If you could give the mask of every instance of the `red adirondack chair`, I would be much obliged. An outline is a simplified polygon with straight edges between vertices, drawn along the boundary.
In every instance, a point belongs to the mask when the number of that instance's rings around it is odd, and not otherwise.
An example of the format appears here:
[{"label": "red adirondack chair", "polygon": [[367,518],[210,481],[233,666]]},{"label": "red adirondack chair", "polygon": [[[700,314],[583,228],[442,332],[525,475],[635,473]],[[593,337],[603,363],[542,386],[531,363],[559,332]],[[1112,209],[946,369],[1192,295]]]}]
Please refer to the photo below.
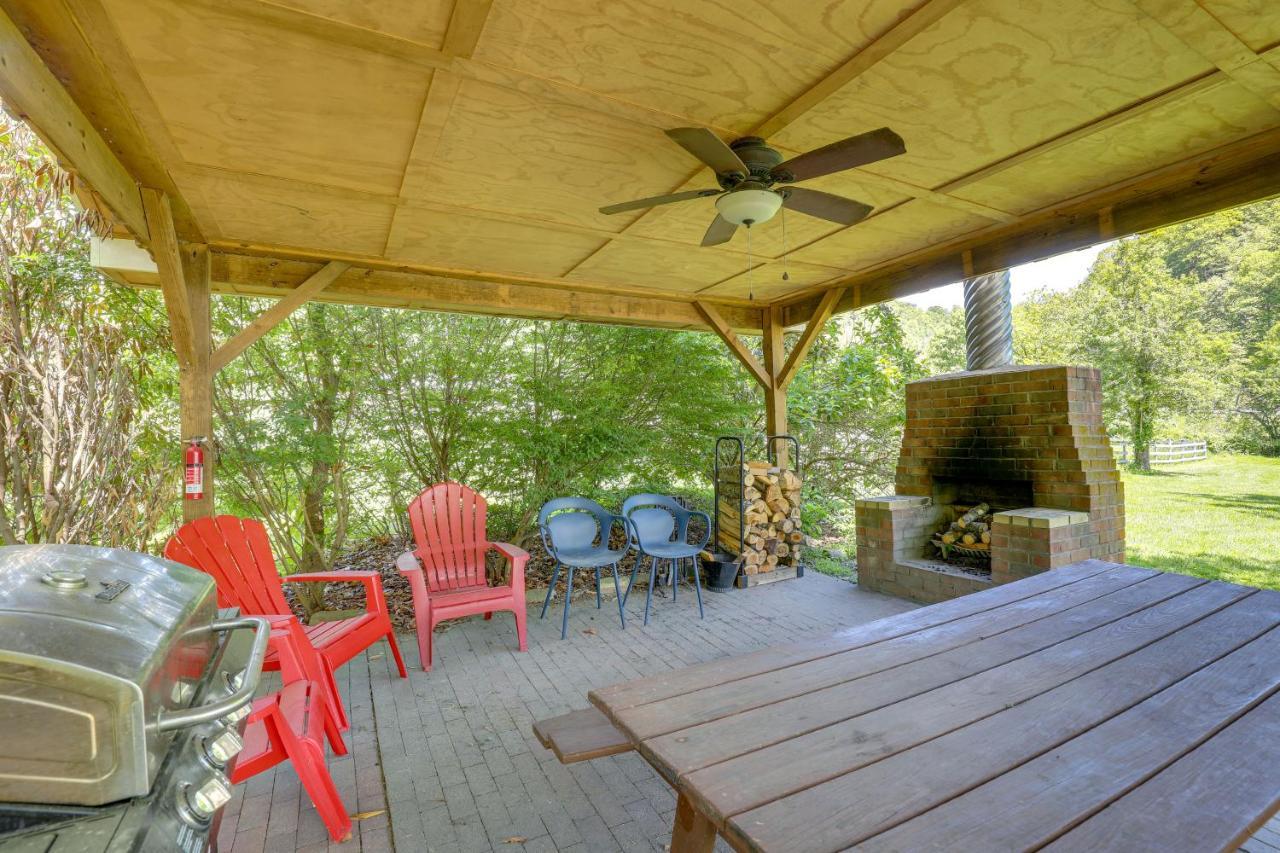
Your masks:
[{"label": "red adirondack chair", "polygon": [[[520,651],[527,651],[524,573],[529,554],[509,543],[489,542],[486,535],[486,501],[474,491],[456,483],[441,483],[426,489],[407,507],[417,548],[400,556],[395,565],[410,582],[416,618],[420,656],[424,670],[430,671],[432,663],[432,633],[435,625],[444,620],[483,613],[488,620],[494,612],[510,610],[514,613]],[[488,586],[484,558],[491,549],[503,554],[512,564],[509,585]]]},{"label": "red adirondack chair", "polygon": [[348,752],[326,706],[323,679],[326,669],[292,616],[272,619],[271,649],[279,663],[284,684],[280,690],[256,700],[245,725],[244,746],[231,769],[230,781],[238,784],[285,761],[290,762],[334,841],[341,842],[351,838],[352,823],[326,765],[324,746],[325,738],[338,756]]},{"label": "red adirondack chair", "polygon": [[[200,518],[183,525],[167,543],[163,556],[210,574],[215,580],[220,606],[237,606],[244,615],[286,615],[291,612],[284,597],[282,582],[363,582],[366,593],[366,613],[352,618],[303,626],[306,636],[325,662],[326,689],[344,730],[349,725],[332,672],[385,636],[402,677],[408,677],[392,628],[378,572],[323,572],[280,576],[262,522],[223,514],[214,518]],[[278,655],[269,654],[263,667],[267,670],[279,670]]]}]

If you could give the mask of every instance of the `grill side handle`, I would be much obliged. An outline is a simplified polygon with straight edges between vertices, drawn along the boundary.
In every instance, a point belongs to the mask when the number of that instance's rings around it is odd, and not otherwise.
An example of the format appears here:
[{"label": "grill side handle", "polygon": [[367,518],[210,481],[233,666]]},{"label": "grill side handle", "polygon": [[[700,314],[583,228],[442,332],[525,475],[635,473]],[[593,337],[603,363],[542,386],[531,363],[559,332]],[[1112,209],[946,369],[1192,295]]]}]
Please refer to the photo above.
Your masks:
[{"label": "grill side handle", "polygon": [[162,710],[156,720],[147,724],[147,730],[155,732],[166,732],[216,720],[236,710],[252,701],[260,680],[262,667],[267,651],[271,628],[269,621],[265,617],[253,616],[214,622],[206,630],[219,633],[243,629],[254,629],[255,637],[246,666],[243,683],[231,694],[219,700],[195,707],[167,713]]}]

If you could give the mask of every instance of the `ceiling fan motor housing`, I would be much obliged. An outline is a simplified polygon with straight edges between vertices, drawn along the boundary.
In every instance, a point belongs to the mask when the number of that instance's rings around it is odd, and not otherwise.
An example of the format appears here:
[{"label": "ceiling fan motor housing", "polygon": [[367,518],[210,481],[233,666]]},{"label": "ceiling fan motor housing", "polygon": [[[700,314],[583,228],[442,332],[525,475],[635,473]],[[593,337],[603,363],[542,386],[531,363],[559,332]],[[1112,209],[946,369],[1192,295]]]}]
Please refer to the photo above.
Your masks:
[{"label": "ceiling fan motor housing", "polygon": [[770,174],[774,168],[783,162],[783,156],[776,150],[768,146],[761,137],[747,136],[730,143],[730,147],[750,170],[753,178],[761,179],[767,182],[772,182],[775,178]]}]

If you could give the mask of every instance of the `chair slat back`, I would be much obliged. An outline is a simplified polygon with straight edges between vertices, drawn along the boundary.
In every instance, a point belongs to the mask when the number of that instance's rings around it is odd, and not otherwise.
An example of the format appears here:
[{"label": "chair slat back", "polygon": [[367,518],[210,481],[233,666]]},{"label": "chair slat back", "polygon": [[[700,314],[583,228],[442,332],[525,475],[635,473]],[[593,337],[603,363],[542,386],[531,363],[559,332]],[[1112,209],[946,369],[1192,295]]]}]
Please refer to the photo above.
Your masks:
[{"label": "chair slat back", "polygon": [[282,584],[263,524],[257,520],[223,515],[212,518],[200,518],[183,525],[166,544],[163,556],[209,574],[214,578],[217,589],[219,606],[236,606],[246,615],[290,614],[290,610],[283,593]]},{"label": "chair slat back", "polygon": [[425,489],[408,507],[418,557],[422,562],[429,591],[450,590],[486,584],[485,557],[488,546],[486,531],[487,506],[483,498],[471,489],[456,483],[441,483]]}]

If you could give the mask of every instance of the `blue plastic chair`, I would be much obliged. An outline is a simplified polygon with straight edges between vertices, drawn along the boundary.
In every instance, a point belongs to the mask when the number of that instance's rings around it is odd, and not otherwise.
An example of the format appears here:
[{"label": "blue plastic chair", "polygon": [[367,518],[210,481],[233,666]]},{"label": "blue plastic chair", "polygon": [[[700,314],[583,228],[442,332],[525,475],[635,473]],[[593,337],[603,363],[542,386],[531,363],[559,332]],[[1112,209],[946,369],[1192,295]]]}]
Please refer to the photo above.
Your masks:
[{"label": "blue plastic chair", "polygon": [[[637,548],[638,552],[623,605],[635,582],[642,558],[646,556],[650,557],[649,582],[646,598],[644,624],[648,624],[652,595],[656,580],[658,560],[666,560],[671,568],[673,603],[680,581],[680,574],[686,559],[692,566],[700,618],[704,618],[698,567],[698,556],[710,538],[711,520],[705,512],[686,509],[671,497],[654,494],[640,494],[628,498],[622,505],[622,515],[626,522],[630,545]],[[699,516],[704,519],[706,528],[699,542],[688,543],[688,523],[692,516]]]},{"label": "blue plastic chair", "polygon": [[624,599],[618,578],[618,565],[627,549],[609,549],[609,540],[613,525],[624,520],[607,511],[596,502],[578,496],[550,500],[539,510],[538,525],[544,546],[556,562],[540,618],[544,618],[562,565],[568,570],[561,639],[566,638],[575,568],[594,568],[597,608],[601,607],[601,568],[611,565],[618,598],[620,621],[625,630]]}]

